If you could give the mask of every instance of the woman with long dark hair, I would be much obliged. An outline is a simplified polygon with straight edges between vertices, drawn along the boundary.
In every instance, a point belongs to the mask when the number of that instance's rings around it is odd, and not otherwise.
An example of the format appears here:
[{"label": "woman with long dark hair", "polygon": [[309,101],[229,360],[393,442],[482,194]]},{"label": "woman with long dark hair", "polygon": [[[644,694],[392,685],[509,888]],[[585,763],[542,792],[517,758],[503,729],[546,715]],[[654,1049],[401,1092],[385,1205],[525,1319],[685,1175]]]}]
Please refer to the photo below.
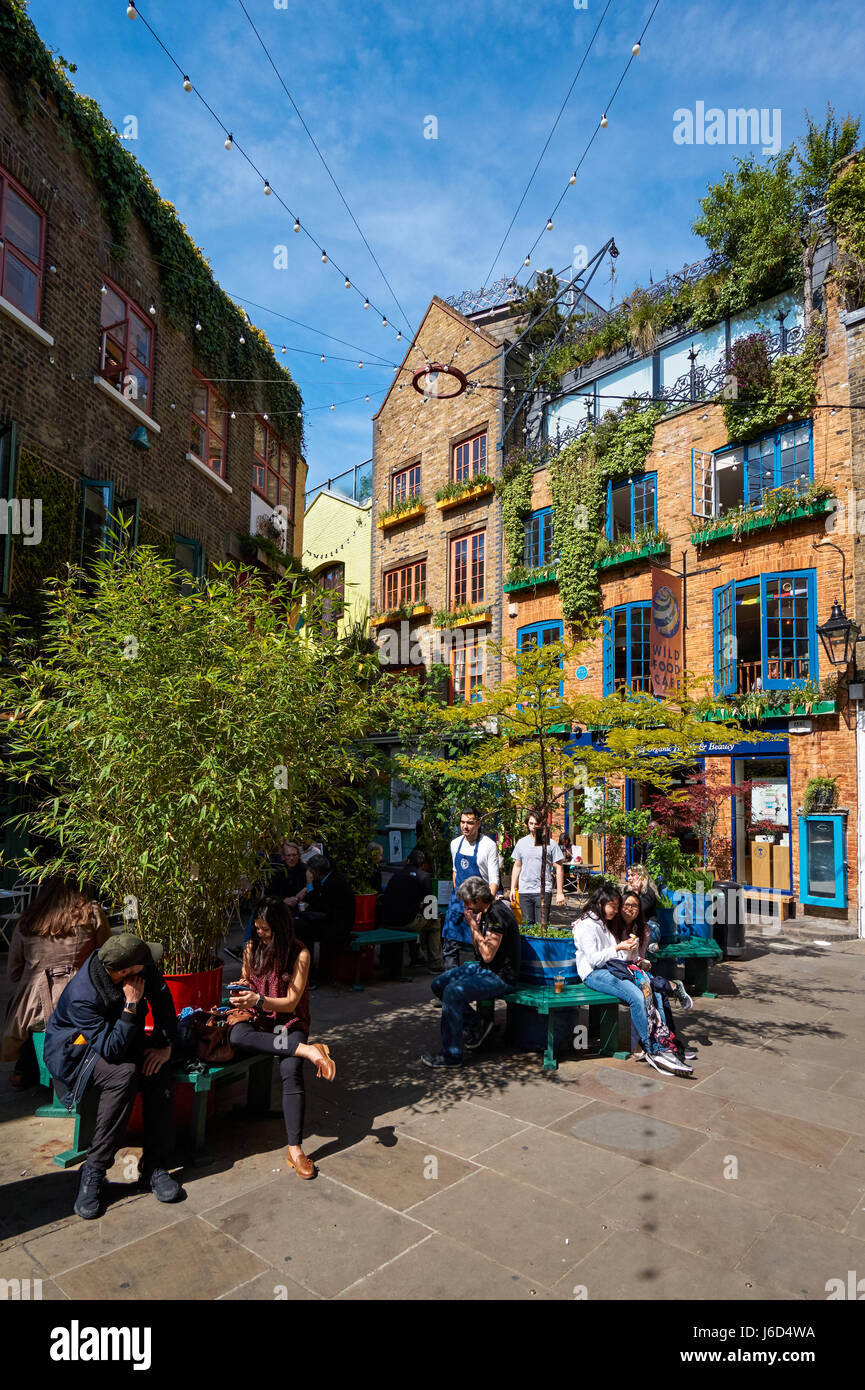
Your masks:
[{"label": "woman with long dark hair", "polygon": [[38,1083],[39,1077],[38,1063],[31,1039],[34,1032],[43,1031],[66,984],[94,951],[104,943],[109,934],[108,920],[92,893],[84,891],[77,883],[55,876],[44,881],[33,900],[16,923],[9,950],[7,975],[14,987],[3,1027],[1,1060],[15,1060],[16,1064],[10,1078],[11,1087],[20,1090]]},{"label": "woman with long dark hair", "polygon": [[[642,894],[636,889],[628,888],[622,894],[621,915],[622,924],[620,935],[632,934],[638,938],[636,963],[629,965],[637,984],[642,988],[646,1000],[650,1031],[656,1036],[661,1046],[674,1050],[682,1061],[692,1060],[696,1054],[680,1044],[675,1035],[669,1002],[674,997],[685,1011],[691,1009],[693,1002],[681,981],[662,977],[651,972],[651,960],[646,958],[652,930],[645,918],[642,905]],[[637,1031],[632,1017],[631,1032],[632,1051],[637,1060],[646,1060],[640,1051]]]},{"label": "woman with long dark hair", "polygon": [[234,994],[235,1006],[251,1011],[250,1020],[233,1025],[230,1041],[235,1048],[279,1056],[287,1145],[286,1161],[299,1177],[309,1179],[315,1177],[315,1164],[303,1153],[302,1144],[305,1101],[303,1066],[304,1059],[316,1065],[316,1074],[332,1082],[337,1070],[326,1043],[308,1044],[310,1018],[309,985],[310,951],[296,938],[292,913],[283,901],[269,901],[256,913],[253,935],[244,950],[241,981],[247,988]]},{"label": "woman with long dark hair", "polygon": [[646,1000],[642,989],[632,976],[627,964],[639,960],[640,937],[632,927],[624,929],[621,917],[622,898],[617,888],[604,886],[595,893],[588,903],[582,917],[573,924],[577,970],[584,983],[600,993],[613,995],[629,1006],[632,1022],[636,1028],[649,1065],[660,1071],[689,1074],[690,1070],[670,1051],[662,1047],[650,1031]]}]

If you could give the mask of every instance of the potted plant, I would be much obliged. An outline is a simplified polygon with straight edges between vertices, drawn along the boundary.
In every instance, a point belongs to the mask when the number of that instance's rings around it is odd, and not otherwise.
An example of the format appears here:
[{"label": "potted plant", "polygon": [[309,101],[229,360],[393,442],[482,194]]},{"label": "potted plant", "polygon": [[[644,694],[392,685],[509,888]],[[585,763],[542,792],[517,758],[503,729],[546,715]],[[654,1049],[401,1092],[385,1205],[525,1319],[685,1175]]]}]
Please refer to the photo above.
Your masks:
[{"label": "potted plant", "polygon": [[803,808],[806,814],[832,810],[838,803],[838,786],[837,779],[832,776],[817,776],[809,779],[805,788]]},{"label": "potted plant", "polygon": [[237,890],[261,878],[268,852],[282,833],[301,834],[318,822],[312,817],[319,788],[349,779],[356,765],[358,743],[376,723],[387,690],[371,681],[378,661],[343,653],[337,641],[310,642],[285,619],[297,602],[297,590],[289,579],[275,583],[253,571],[220,566],[207,586],[188,585],[156,551],[144,546],[103,556],[86,578],[78,571],[50,582],[39,649],[22,633],[13,636],[0,682],[11,760],[32,801],[15,824],[39,838],[16,862],[27,877],[72,873],[94,884],[102,900],[122,905],[129,929],[165,946],[165,968],[177,1005],[207,1006],[221,998],[220,944],[226,932],[226,910]]},{"label": "potted plant", "polygon": [[328,842],[332,847],[336,865],[352,888],[355,899],[355,929],[360,930],[372,930],[375,926],[375,914],[377,894],[373,885],[373,874],[378,861],[371,847],[378,819],[372,808],[372,793],[366,798],[365,789],[353,789],[354,804],[343,814],[333,813],[328,833]]}]

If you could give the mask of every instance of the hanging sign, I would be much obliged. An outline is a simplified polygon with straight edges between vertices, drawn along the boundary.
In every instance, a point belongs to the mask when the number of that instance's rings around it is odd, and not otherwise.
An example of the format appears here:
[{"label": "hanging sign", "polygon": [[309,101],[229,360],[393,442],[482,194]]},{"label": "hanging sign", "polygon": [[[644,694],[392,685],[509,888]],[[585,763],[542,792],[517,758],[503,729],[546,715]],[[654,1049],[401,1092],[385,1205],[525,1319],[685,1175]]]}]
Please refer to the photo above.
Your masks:
[{"label": "hanging sign", "polygon": [[652,598],[649,639],[650,647],[650,672],[653,695],[660,696],[679,693],[684,669],[684,630],[682,614],[682,578],[654,566],[652,572]]}]

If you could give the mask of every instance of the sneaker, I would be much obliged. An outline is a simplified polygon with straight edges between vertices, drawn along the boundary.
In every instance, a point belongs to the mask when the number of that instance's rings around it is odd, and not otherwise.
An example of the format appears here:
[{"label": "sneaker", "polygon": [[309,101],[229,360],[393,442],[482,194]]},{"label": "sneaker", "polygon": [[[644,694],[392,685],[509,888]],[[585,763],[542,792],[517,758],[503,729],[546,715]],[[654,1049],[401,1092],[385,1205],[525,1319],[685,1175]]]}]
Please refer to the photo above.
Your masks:
[{"label": "sneaker", "polygon": [[105,1179],[103,1174],[85,1164],[81,1171],[77,1196],[73,1209],[74,1213],[81,1218],[87,1220],[94,1219],[100,1215],[102,1202],[103,1186]]},{"label": "sneaker", "polygon": [[633,1052],[630,1059],[640,1062],[646,1062],[646,1054],[644,1050],[640,1049]]},{"label": "sneaker", "polygon": [[693,1006],[693,1001],[691,997],[687,992],[683,984],[680,980],[676,979],[671,982],[671,986],[677,1000],[683,1010],[690,1010]]},{"label": "sneaker", "polygon": [[160,1202],[167,1203],[176,1201],[183,1193],[182,1187],[166,1170],[157,1168],[152,1171],[149,1175],[143,1174],[140,1181],[143,1188],[152,1192]]},{"label": "sneaker", "polygon": [[685,1048],[682,1055],[685,1061],[692,1061],[697,1058],[698,1054],[694,1049]]},{"label": "sneaker", "polygon": [[658,1069],[672,1072],[677,1074],[692,1075],[693,1069],[680,1060],[674,1053],[663,1051],[648,1057],[646,1059]]},{"label": "sneaker", "polygon": [[492,1019],[480,1020],[478,1024],[474,1026],[469,1035],[464,1042],[465,1049],[474,1050],[480,1047],[494,1027],[494,1023]]},{"label": "sneaker", "polygon": [[442,1054],[433,1055],[424,1053],[421,1057],[421,1062],[426,1066],[433,1069],[439,1069],[453,1067],[460,1067],[462,1064],[462,1058],[453,1059]]}]

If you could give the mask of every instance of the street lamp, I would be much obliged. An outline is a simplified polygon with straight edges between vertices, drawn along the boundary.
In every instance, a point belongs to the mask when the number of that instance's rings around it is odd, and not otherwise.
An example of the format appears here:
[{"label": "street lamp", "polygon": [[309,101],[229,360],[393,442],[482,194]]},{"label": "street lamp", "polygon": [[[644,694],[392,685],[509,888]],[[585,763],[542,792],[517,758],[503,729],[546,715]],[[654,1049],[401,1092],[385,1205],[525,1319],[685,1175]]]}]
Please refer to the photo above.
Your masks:
[{"label": "street lamp", "polygon": [[836,598],[833,604],[829,620],[816,628],[829,661],[834,666],[845,668],[854,659],[856,646],[861,630],[859,626],[846,616]]}]

